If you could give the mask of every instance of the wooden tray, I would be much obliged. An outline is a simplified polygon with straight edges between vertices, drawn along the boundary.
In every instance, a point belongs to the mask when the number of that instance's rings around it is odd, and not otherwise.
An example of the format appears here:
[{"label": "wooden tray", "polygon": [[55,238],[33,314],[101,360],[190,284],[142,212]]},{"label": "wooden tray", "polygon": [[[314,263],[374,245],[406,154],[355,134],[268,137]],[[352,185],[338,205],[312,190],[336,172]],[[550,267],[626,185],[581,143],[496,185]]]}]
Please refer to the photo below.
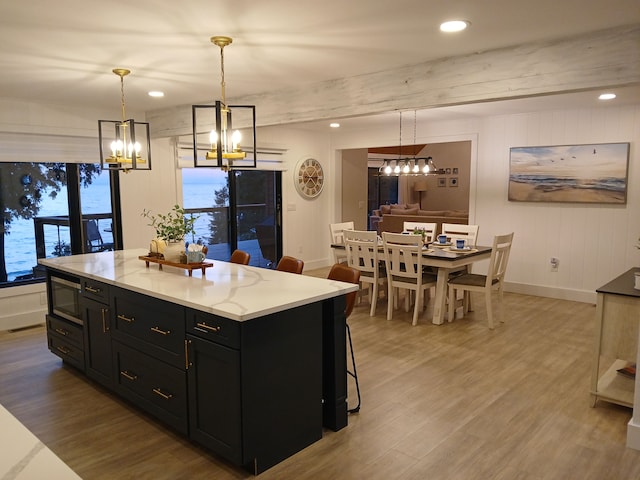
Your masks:
[{"label": "wooden tray", "polygon": [[167,261],[160,257],[150,256],[139,256],[138,259],[145,261],[147,269],[150,263],[154,263],[159,264],[159,269],[162,270],[163,265],[167,265],[187,270],[191,277],[193,270],[201,270],[204,276],[206,268],[213,267],[213,263],[201,262],[203,263],[190,263],[186,264]]}]

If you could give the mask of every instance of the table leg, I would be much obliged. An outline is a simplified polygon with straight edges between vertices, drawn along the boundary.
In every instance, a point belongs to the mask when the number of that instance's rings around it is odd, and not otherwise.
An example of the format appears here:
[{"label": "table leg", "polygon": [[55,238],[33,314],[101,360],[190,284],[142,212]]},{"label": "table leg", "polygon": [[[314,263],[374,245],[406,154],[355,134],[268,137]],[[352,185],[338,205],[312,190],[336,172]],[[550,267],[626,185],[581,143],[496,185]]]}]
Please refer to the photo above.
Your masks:
[{"label": "table leg", "polygon": [[447,283],[450,269],[439,267],[437,275],[436,293],[434,303],[433,316],[432,323],[435,324],[440,325],[444,323],[444,315],[446,311],[446,299]]}]

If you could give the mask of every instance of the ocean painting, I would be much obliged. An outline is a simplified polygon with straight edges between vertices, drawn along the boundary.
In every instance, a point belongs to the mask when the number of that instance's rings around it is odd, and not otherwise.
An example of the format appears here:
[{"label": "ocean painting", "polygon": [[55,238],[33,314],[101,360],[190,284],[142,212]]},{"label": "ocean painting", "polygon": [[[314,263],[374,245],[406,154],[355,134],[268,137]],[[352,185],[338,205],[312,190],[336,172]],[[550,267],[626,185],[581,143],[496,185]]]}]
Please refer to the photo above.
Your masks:
[{"label": "ocean painting", "polygon": [[533,202],[562,202],[585,203],[626,204],[629,143],[604,143],[595,144],[556,146],[514,147],[510,149],[510,171],[508,195],[509,201]]}]

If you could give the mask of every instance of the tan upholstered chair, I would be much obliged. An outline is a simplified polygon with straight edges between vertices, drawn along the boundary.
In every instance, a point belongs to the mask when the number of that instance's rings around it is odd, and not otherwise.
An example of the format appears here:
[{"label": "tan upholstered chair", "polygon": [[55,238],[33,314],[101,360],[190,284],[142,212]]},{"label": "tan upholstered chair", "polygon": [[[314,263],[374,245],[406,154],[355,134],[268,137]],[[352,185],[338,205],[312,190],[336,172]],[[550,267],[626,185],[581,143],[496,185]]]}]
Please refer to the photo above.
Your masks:
[{"label": "tan upholstered chair", "polygon": [[[506,271],[514,233],[503,235],[494,236],[492,251],[487,274],[483,275],[468,273],[464,273],[449,280],[449,297],[448,317],[449,321],[453,320],[457,306],[456,302],[451,299],[456,299],[456,291],[460,290],[470,292],[481,292],[485,294],[488,325],[490,329],[494,329],[494,321],[492,307],[492,291],[497,289],[498,295],[498,318],[500,322],[504,322],[502,310],[504,276]],[[463,304],[463,313],[466,307]]]},{"label": "tan upholstered chair", "polygon": [[388,300],[387,319],[391,321],[394,307],[394,289],[402,288],[408,290],[405,300],[405,307],[408,312],[410,301],[410,292],[415,292],[415,300],[412,324],[417,326],[418,314],[422,309],[429,289],[436,286],[436,275],[424,271],[422,252],[423,245],[421,236],[384,232],[382,234],[388,285]]},{"label": "tan upholstered chair", "polygon": [[244,265],[248,265],[250,261],[250,254],[247,252],[240,250],[235,250],[232,254],[230,260],[231,263],[241,264]]},{"label": "tan upholstered chair", "polygon": [[283,256],[278,263],[276,270],[291,273],[299,274],[303,273],[304,263],[302,260],[289,256]]}]

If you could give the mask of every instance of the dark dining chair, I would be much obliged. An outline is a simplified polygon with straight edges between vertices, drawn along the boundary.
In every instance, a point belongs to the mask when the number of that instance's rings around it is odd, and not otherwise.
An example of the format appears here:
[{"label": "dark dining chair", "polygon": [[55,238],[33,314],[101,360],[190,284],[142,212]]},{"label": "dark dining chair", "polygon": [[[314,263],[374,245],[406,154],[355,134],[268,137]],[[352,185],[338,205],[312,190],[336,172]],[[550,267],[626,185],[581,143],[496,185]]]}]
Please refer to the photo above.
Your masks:
[{"label": "dark dining chair", "polygon": [[303,270],[304,266],[304,262],[301,260],[294,257],[288,256],[283,256],[280,260],[277,265],[276,270],[290,273],[301,274]]},{"label": "dark dining chair", "polygon": [[[327,278],[333,280],[356,284],[359,285],[360,275],[360,271],[356,269],[340,263],[337,263],[332,266]],[[361,402],[361,398],[354,354],[349,324],[345,323],[351,356],[353,372],[347,369],[347,373],[354,378],[355,382],[358,401],[356,407],[346,410],[350,413],[356,413],[360,410]],[[345,320],[349,317],[354,307],[357,295],[357,291],[346,294]]]},{"label": "dark dining chair", "polygon": [[248,265],[250,261],[250,254],[247,252],[241,250],[235,249],[230,258],[230,263],[232,263],[244,265]]}]

